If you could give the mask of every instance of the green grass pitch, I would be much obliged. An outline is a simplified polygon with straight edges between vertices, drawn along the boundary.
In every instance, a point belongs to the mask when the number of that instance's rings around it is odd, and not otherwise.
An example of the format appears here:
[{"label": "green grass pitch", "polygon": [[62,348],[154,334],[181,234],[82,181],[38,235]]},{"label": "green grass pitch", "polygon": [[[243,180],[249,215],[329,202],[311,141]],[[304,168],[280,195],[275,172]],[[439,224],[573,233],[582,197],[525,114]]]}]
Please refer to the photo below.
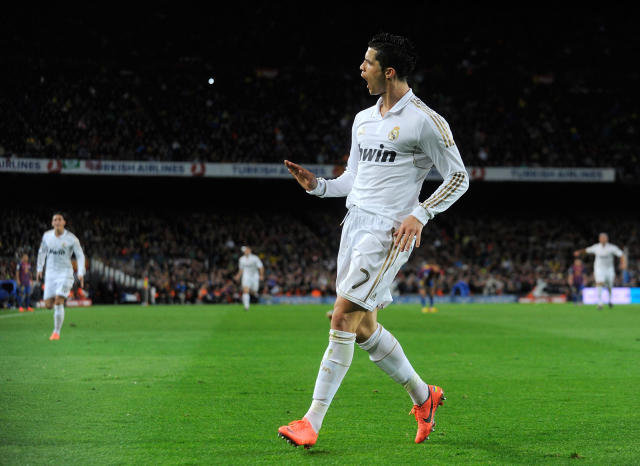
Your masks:
[{"label": "green grass pitch", "polygon": [[424,444],[414,445],[415,426],[408,395],[367,359],[367,354],[356,347],[353,363],[328,413],[316,447],[295,449],[277,437],[277,427],[303,415],[308,408],[319,364],[328,340],[327,306],[253,306],[248,314],[239,306],[98,306],[88,309],[68,308],[60,342],[49,342],[53,312],[40,310],[26,315],[4,310],[0,314],[0,464],[415,464],[640,464],[640,306],[619,306],[598,312],[594,306],[550,305],[441,305],[437,314],[422,314],[417,306],[393,305],[381,312],[378,319],[399,339],[412,364],[428,383],[442,385],[448,400],[435,416],[439,427]]}]

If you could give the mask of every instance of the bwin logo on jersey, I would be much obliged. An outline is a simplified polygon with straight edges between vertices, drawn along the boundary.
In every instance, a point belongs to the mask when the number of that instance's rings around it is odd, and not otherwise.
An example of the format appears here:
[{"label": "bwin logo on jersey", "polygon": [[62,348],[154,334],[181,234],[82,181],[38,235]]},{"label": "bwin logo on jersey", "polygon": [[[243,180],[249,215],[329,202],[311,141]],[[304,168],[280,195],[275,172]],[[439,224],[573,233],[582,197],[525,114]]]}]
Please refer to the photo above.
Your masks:
[{"label": "bwin logo on jersey", "polygon": [[371,149],[364,149],[359,147],[360,156],[360,160],[364,161],[387,162],[392,163],[394,162],[397,154],[395,151],[389,150],[384,150],[383,146],[379,149],[369,148]]},{"label": "bwin logo on jersey", "polygon": [[51,249],[50,251],[49,249],[49,254],[54,255],[66,255],[66,253],[64,249],[60,249],[56,250],[55,249]]},{"label": "bwin logo on jersey", "polygon": [[390,131],[388,135],[388,139],[391,141],[393,141],[397,140],[399,136],[399,132],[400,128],[397,126]]}]

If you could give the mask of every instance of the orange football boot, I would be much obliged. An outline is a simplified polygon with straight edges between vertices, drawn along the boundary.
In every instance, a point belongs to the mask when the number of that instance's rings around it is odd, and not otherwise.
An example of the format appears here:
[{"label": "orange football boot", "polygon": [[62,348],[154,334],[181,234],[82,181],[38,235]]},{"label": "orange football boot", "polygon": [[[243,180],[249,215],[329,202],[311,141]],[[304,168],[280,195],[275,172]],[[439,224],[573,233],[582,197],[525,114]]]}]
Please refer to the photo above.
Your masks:
[{"label": "orange football boot", "polygon": [[23,307],[19,307],[19,312],[25,312],[25,309]]},{"label": "orange football boot", "polygon": [[283,438],[296,447],[299,446],[303,446],[307,449],[314,445],[315,445],[318,435],[314,430],[309,421],[305,417],[301,420],[297,420],[290,423],[286,426],[281,426],[278,430],[278,436]]},{"label": "orange football boot", "polygon": [[434,430],[435,424],[434,418],[437,407],[442,406],[445,399],[443,391],[440,387],[432,385],[428,385],[429,393],[429,397],[421,406],[415,405],[409,414],[414,414],[415,418],[418,423],[418,428],[415,440],[415,443],[421,443],[429,438],[430,433]]},{"label": "orange football boot", "polygon": [[53,341],[54,340],[59,340],[60,338],[60,337],[59,333],[53,332],[50,337],[49,340]]}]

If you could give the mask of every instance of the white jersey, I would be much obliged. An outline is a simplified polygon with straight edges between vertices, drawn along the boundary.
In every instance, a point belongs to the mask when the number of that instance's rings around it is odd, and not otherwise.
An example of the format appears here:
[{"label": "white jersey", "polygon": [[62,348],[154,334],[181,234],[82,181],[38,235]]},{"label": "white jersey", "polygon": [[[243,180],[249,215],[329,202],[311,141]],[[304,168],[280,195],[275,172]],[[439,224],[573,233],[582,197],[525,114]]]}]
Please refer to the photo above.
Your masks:
[{"label": "white jersey", "polygon": [[614,270],[614,256],[620,257],[624,254],[621,249],[615,245],[608,243],[602,245],[601,243],[597,243],[585,249],[587,253],[595,255],[594,265],[594,269],[603,271]]},{"label": "white jersey", "polygon": [[46,276],[69,277],[73,277],[73,267],[71,261],[72,254],[75,254],[77,262],[77,275],[80,277],[85,275],[85,257],[79,242],[76,236],[65,229],[61,236],[56,236],[53,229],[44,233],[38,254],[37,263],[37,271],[42,272],[46,266]]},{"label": "white jersey", "polygon": [[259,279],[259,270],[263,268],[263,265],[259,257],[253,254],[249,254],[248,256],[242,255],[239,260],[239,268],[242,272],[243,279],[247,279],[252,280]]},{"label": "white jersey", "polygon": [[[346,171],[339,177],[333,180],[318,179],[318,186],[308,193],[324,197],[334,197],[347,196],[346,204],[348,209],[354,206],[401,223],[410,214],[424,224],[435,215],[445,210],[459,198],[468,188],[468,176],[447,121],[427,106],[409,90],[383,117],[380,112],[382,98],[372,107],[357,113],[352,130],[352,143]],[[418,198],[425,177],[434,165],[445,180],[426,201],[420,203]]]}]

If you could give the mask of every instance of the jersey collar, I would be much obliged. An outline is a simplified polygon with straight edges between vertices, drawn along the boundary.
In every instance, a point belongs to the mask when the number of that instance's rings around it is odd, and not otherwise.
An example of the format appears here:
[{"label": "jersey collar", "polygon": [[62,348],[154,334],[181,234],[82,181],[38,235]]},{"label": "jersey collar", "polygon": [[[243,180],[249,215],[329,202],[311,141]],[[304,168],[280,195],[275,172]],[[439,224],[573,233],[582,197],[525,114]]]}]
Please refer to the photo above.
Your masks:
[{"label": "jersey collar", "polygon": [[[387,114],[392,113],[397,113],[401,111],[408,103],[414,96],[411,87],[408,92],[387,112]],[[382,118],[380,110],[382,103],[382,97],[379,97],[377,102],[372,113],[373,117],[380,119]]]}]

